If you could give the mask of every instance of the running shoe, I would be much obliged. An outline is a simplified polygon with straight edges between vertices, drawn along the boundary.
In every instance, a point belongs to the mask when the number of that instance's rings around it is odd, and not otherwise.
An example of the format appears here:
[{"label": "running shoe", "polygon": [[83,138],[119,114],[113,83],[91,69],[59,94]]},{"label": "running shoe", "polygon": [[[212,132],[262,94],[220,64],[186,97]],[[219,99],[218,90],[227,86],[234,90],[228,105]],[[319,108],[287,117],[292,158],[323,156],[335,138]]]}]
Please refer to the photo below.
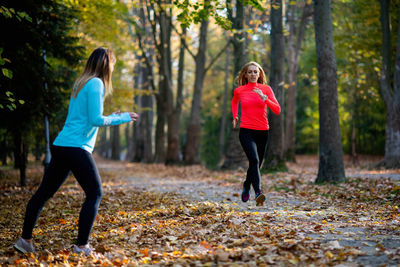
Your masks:
[{"label": "running shoe", "polygon": [[31,253],[29,252],[35,253],[35,249],[33,243],[29,242],[22,238],[21,238],[14,244],[14,248],[18,251],[22,253]]},{"label": "running shoe", "polygon": [[248,201],[250,196],[250,192],[249,191],[251,190],[246,189],[244,185],[243,186],[243,190],[241,196],[241,198],[243,202],[247,202]]},{"label": "running shoe", "polygon": [[77,254],[83,253],[85,256],[89,256],[91,254],[92,250],[92,249],[87,243],[85,246],[81,248],[78,246],[74,245],[73,248],[73,252]]},{"label": "running shoe", "polygon": [[255,196],[256,206],[263,206],[263,204],[266,198],[264,194],[261,192],[257,192]]}]

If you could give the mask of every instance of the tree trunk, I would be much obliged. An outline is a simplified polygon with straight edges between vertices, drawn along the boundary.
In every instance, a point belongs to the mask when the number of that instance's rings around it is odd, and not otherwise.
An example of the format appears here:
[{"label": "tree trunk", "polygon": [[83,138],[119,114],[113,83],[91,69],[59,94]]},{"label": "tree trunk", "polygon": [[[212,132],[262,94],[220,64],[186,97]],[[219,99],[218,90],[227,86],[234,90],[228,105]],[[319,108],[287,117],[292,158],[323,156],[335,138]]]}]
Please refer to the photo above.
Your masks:
[{"label": "tree trunk", "polygon": [[180,162],[180,125],[182,109],[183,100],[184,78],[185,46],[186,28],[183,28],[182,30],[180,51],[179,55],[178,72],[177,91],[176,102],[172,116],[171,121],[169,125],[168,132],[169,132],[168,145],[167,153],[166,164],[176,164]]},{"label": "tree trunk", "polygon": [[20,186],[22,187],[26,186],[26,174],[27,158],[28,146],[22,135],[22,132],[18,130],[14,130],[13,133],[14,149],[14,153],[15,167],[19,168],[20,174]]},{"label": "tree trunk", "polygon": [[35,161],[40,161],[43,153],[43,150],[41,144],[41,140],[43,139],[43,135],[37,134],[35,136],[35,140],[34,151]]},{"label": "tree trunk", "polygon": [[317,62],[319,90],[319,122],[320,126],[319,135],[319,168],[316,182],[339,182],[345,180],[345,175],[343,161],[343,156],[339,120],[338,107],[337,78],[336,59],[334,49],[332,30],[331,5],[331,1],[321,0],[314,0],[314,20],[316,44]]},{"label": "tree trunk", "polygon": [[143,90],[149,92],[142,96],[142,102],[143,110],[141,114],[141,124],[140,126],[143,130],[143,157],[142,162],[149,163],[153,162],[154,157],[153,156],[153,120],[154,114],[153,110],[154,102],[154,98],[152,88],[150,84],[150,80],[152,75],[152,69],[147,68],[143,68],[143,80],[144,78],[143,86]]},{"label": "tree trunk", "polygon": [[[171,53],[171,14],[167,14],[167,10],[159,2],[157,8],[153,8],[156,23],[152,24],[154,40],[156,39],[158,31],[158,42],[155,42],[157,47],[158,55],[157,59],[159,71],[159,92],[156,99],[157,107],[156,145],[156,150],[155,161],[159,163],[165,163],[166,158],[165,133],[165,123],[168,122],[168,128],[172,123],[173,115],[173,97],[172,88]],[[169,3],[171,1],[165,1]],[[148,20],[151,20],[150,16]]]},{"label": "tree trunk", "polygon": [[126,147],[123,147],[122,148],[123,151],[126,148],[126,152],[124,156],[123,155],[122,160],[127,161],[128,159],[129,146],[130,144],[128,143],[133,143],[132,140],[133,140],[131,132],[131,128],[129,124],[126,124],[124,128],[124,132],[126,143]]},{"label": "tree trunk", "polygon": [[118,125],[116,125],[111,127],[111,147],[112,145],[111,154],[111,159],[116,160],[120,160],[121,151],[120,136],[120,126]]},{"label": "tree trunk", "polygon": [[6,166],[7,164],[7,138],[6,136],[8,135],[4,135],[2,140],[0,144],[0,155],[1,161],[3,166]]},{"label": "tree trunk", "polygon": [[96,151],[101,157],[106,158],[107,156],[107,149],[106,145],[107,141],[107,128],[103,128],[99,129],[100,140],[99,140]]},{"label": "tree trunk", "polygon": [[[132,125],[132,135],[129,137],[127,137],[127,153],[126,160],[133,162],[137,161],[136,156],[141,159],[140,150],[137,146],[142,143],[141,134],[140,122],[142,118],[141,119],[141,115]],[[136,55],[135,58],[136,63],[133,72],[133,89],[132,87],[133,93],[133,107],[135,108],[136,112],[141,113],[142,107],[141,102],[141,98],[140,89],[143,82],[142,77],[143,68],[141,62],[141,57],[138,55]]]},{"label": "tree trunk", "polygon": [[225,73],[224,86],[224,91],[222,108],[221,123],[219,137],[219,155],[221,163],[222,161],[222,157],[224,154],[225,139],[226,133],[226,123],[228,114],[227,113],[228,98],[229,78],[230,63],[231,55],[231,51],[230,46],[229,46],[226,51]]},{"label": "tree trunk", "polygon": [[286,159],[295,163],[295,146],[296,124],[296,109],[297,87],[297,76],[301,45],[303,41],[305,30],[309,16],[311,15],[311,5],[306,3],[305,1],[300,21],[296,26],[297,16],[296,17],[297,11],[296,4],[290,4],[288,9],[287,18],[289,26],[289,34],[287,39],[288,49],[288,85],[286,111],[285,147],[285,151],[284,154]]},{"label": "tree trunk", "polygon": [[[398,27],[396,51],[395,65],[394,68],[394,78],[392,80],[391,35],[389,14],[390,6],[390,0],[380,0],[381,10],[381,17],[380,17],[382,29],[382,70],[380,79],[381,91],[387,110],[385,148],[385,155],[383,160],[378,165],[387,168],[396,168],[400,167],[400,26]],[[400,21],[400,10],[399,12],[399,23]]]},{"label": "tree trunk", "polygon": [[207,40],[208,20],[203,20],[200,27],[200,36],[199,47],[198,52],[195,59],[196,68],[195,73],[195,79],[193,96],[191,112],[189,124],[187,131],[184,159],[185,164],[196,164],[200,162],[199,157],[198,149],[200,140],[201,132],[201,106],[202,92],[204,81],[205,74],[206,52]]},{"label": "tree trunk", "polygon": [[[136,121],[133,128],[134,146],[134,151],[132,161],[135,162],[141,162],[143,158],[144,154],[144,130],[142,127],[142,123],[143,119],[141,115]],[[137,95],[136,97],[135,95],[135,103],[138,110],[142,110],[142,97],[141,95]],[[140,69],[138,76],[142,76],[142,73]],[[139,80],[138,86],[140,86],[141,81],[140,77],[138,80]]]},{"label": "tree trunk", "polygon": [[[247,63],[248,59],[248,55],[244,40],[243,41],[244,35],[242,32],[244,28],[244,7],[242,1],[236,1],[236,5],[235,8],[236,12],[236,16],[234,18],[232,14],[232,9],[228,8],[228,17],[232,23],[232,28],[237,31],[234,35],[232,42],[233,43],[234,65],[233,76],[236,77],[239,73],[242,67]],[[246,168],[248,164],[246,156],[240,144],[239,137],[239,131],[238,127],[231,130],[227,142],[227,146],[225,156],[225,161],[221,167],[225,169],[235,169],[241,167]],[[234,83],[233,88],[231,95],[233,96],[233,92],[237,85],[238,84]]]},{"label": "tree trunk", "polygon": [[[142,120],[143,120],[142,116],[138,116],[140,117],[135,121],[133,128],[133,137],[134,141],[132,145],[133,147],[133,153],[131,161],[136,162],[141,162],[143,158],[144,138],[144,130],[142,127]],[[142,99],[142,95],[141,88],[142,90],[144,80],[143,67],[141,63],[141,57],[137,56],[137,63],[134,70],[134,92],[135,90],[134,97],[134,103],[136,107],[140,113],[143,108]]]},{"label": "tree trunk", "polygon": [[[142,138],[140,141],[135,139],[133,144],[138,148],[136,155],[133,156],[132,160],[140,161],[149,163],[154,161],[153,154],[153,118],[154,114],[153,110],[154,102],[154,93],[156,89],[154,83],[153,65],[154,59],[154,50],[153,50],[156,33],[154,32],[156,28],[150,28],[150,18],[146,19],[145,9],[142,7],[134,11],[138,13],[140,25],[142,27],[136,27],[136,36],[140,48],[142,52],[142,56],[138,60],[139,71],[140,75],[134,77],[140,77],[140,82],[138,82],[136,88],[141,89],[140,101],[141,107],[139,120],[134,123],[133,127],[136,131],[140,129]],[[156,159],[161,162],[164,156],[164,128],[165,120],[164,122],[156,121],[160,124],[156,134],[157,147],[155,151],[159,151],[160,157]],[[157,111],[164,108],[157,105]],[[160,119],[165,119],[164,114]],[[158,103],[162,105],[162,99]],[[152,35],[154,39],[148,38]],[[161,97],[158,93],[156,97]],[[143,153],[138,153],[140,149]],[[150,7],[144,4],[144,6]]]},{"label": "tree trunk", "polygon": [[[282,0],[276,0],[271,2],[271,55],[270,78],[270,85],[273,90],[277,100],[281,107],[285,107],[284,102],[284,68],[284,43],[283,28],[282,5]],[[285,168],[284,153],[284,119],[283,115],[277,116],[270,114],[269,119],[270,124],[269,137],[269,142],[265,159],[264,168],[267,169],[280,169]]]}]

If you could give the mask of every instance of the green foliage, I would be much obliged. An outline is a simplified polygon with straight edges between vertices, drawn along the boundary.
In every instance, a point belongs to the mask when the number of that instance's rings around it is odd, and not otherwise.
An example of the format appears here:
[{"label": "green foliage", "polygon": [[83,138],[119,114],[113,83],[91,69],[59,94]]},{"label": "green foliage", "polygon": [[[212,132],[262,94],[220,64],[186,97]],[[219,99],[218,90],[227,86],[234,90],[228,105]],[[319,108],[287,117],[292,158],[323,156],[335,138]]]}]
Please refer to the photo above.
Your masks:
[{"label": "green foliage", "polygon": [[[355,1],[335,1],[333,5],[333,18],[335,51],[337,60],[339,114],[343,148],[345,153],[351,152],[353,126],[356,130],[356,152],[360,154],[384,154],[386,110],[379,90],[379,74],[381,63],[381,39],[380,10],[378,1],[357,0]],[[311,27],[307,32],[300,60],[298,82],[296,141],[296,153],[318,153],[318,132],[319,128],[318,103],[318,81],[316,69],[314,35]],[[397,32],[398,11],[400,7],[399,3],[392,3],[391,9],[393,32]],[[392,38],[394,43],[396,37],[393,33]],[[393,56],[395,53],[395,47],[393,47]]]},{"label": "green foliage", "polygon": [[315,44],[313,32],[309,28],[306,39],[303,45],[304,51],[300,59],[299,66],[298,86],[297,93],[297,105],[296,115],[297,119],[296,128],[296,152],[302,154],[313,154],[318,153],[319,141],[319,121],[318,98],[318,85],[316,65],[316,59]]},{"label": "green foliage", "polygon": [[204,119],[204,124],[202,125],[203,131],[203,135],[201,147],[201,159],[205,164],[207,168],[214,169],[218,167],[219,161],[219,154],[218,139],[220,127],[220,117],[215,117],[209,116]]},{"label": "green foliage", "polygon": [[215,19],[216,24],[223,28],[223,29],[228,30],[231,28],[231,23],[229,19],[221,15],[225,8],[225,3],[222,1],[213,0],[215,1],[202,1],[176,0],[173,5],[179,10],[178,13],[177,18],[180,23],[182,27],[186,27],[187,29],[190,25],[199,23],[203,20],[206,20],[212,17]]},{"label": "green foliage", "polygon": [[[355,127],[356,133],[356,149],[357,153],[366,154],[384,154],[385,130],[385,125],[386,115],[384,103],[380,96],[378,75],[381,64],[381,27],[379,19],[380,15],[379,1],[372,2],[364,0],[351,1],[353,2],[338,1],[334,6],[334,11],[341,16],[335,16],[334,23],[335,27],[334,36],[338,68],[338,80],[339,102],[343,144],[345,152],[351,153],[351,140],[353,127]],[[398,4],[392,4],[392,12],[400,7]],[[371,8],[365,8],[368,4]],[[395,48],[393,48],[393,54],[395,54]],[[395,15],[392,19],[397,20]]]},{"label": "green foliage", "polygon": [[[1,121],[0,128],[15,138],[21,138],[25,145],[33,142],[33,132],[40,129],[45,113],[51,118],[57,115],[59,111],[65,114],[65,101],[69,95],[64,89],[71,87],[71,77],[74,73],[69,66],[76,64],[79,59],[80,48],[76,44],[77,38],[71,35],[71,24],[74,18],[74,12],[55,1],[46,0],[34,1],[3,1],[1,21],[0,35],[8,37],[0,40],[1,54],[3,66],[10,71],[2,71],[8,76],[0,75],[0,113]],[[9,10],[12,17],[7,13],[3,13],[5,9]]]}]

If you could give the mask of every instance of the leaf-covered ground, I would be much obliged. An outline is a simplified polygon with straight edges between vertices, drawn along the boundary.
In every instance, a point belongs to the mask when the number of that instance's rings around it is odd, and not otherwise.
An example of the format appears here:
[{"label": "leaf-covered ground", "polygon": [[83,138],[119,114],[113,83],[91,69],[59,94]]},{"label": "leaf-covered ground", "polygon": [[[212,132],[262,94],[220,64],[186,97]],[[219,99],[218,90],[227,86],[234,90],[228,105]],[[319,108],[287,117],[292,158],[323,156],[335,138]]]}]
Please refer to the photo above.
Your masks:
[{"label": "leaf-covered ground", "polygon": [[104,265],[128,266],[133,265],[220,266],[244,265],[253,266],[333,266],[337,265],[346,266],[396,266],[400,264],[400,170],[381,171],[350,167],[346,167],[347,182],[336,185],[314,185],[318,162],[313,157],[301,157],[296,164],[290,164],[288,173],[262,174],[263,189],[267,197],[266,205],[257,208],[253,200],[246,203],[240,202],[240,190],[245,171],[210,171],[200,166],[182,167],[168,167],[156,164],[148,165],[97,160],[103,181],[104,195],[91,237],[91,243],[96,251],[95,257],[86,257],[72,253],[70,248],[77,234],[77,218],[84,195],[74,178],[70,177],[61,189],[45,206],[34,233],[37,254],[23,255],[15,252],[11,246],[20,236],[25,206],[41,178],[42,170],[41,166],[31,166],[28,171],[28,186],[22,190],[18,185],[17,172],[3,168],[0,174],[0,201],[1,205],[0,228],[0,265]]}]

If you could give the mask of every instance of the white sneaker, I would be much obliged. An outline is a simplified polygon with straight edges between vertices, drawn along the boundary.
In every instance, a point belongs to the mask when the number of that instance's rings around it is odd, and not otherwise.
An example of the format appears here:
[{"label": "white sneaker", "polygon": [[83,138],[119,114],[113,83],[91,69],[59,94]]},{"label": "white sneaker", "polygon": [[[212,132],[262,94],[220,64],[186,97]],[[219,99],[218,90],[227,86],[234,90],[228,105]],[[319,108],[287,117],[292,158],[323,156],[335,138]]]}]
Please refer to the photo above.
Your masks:
[{"label": "white sneaker", "polygon": [[85,246],[81,248],[75,245],[73,247],[73,252],[77,254],[83,253],[87,256],[91,255],[92,249],[89,245],[90,244],[86,244]]},{"label": "white sneaker", "polygon": [[29,252],[35,253],[35,249],[33,243],[27,242],[25,239],[21,238],[14,244],[14,248],[18,251],[22,253],[31,253]]}]

